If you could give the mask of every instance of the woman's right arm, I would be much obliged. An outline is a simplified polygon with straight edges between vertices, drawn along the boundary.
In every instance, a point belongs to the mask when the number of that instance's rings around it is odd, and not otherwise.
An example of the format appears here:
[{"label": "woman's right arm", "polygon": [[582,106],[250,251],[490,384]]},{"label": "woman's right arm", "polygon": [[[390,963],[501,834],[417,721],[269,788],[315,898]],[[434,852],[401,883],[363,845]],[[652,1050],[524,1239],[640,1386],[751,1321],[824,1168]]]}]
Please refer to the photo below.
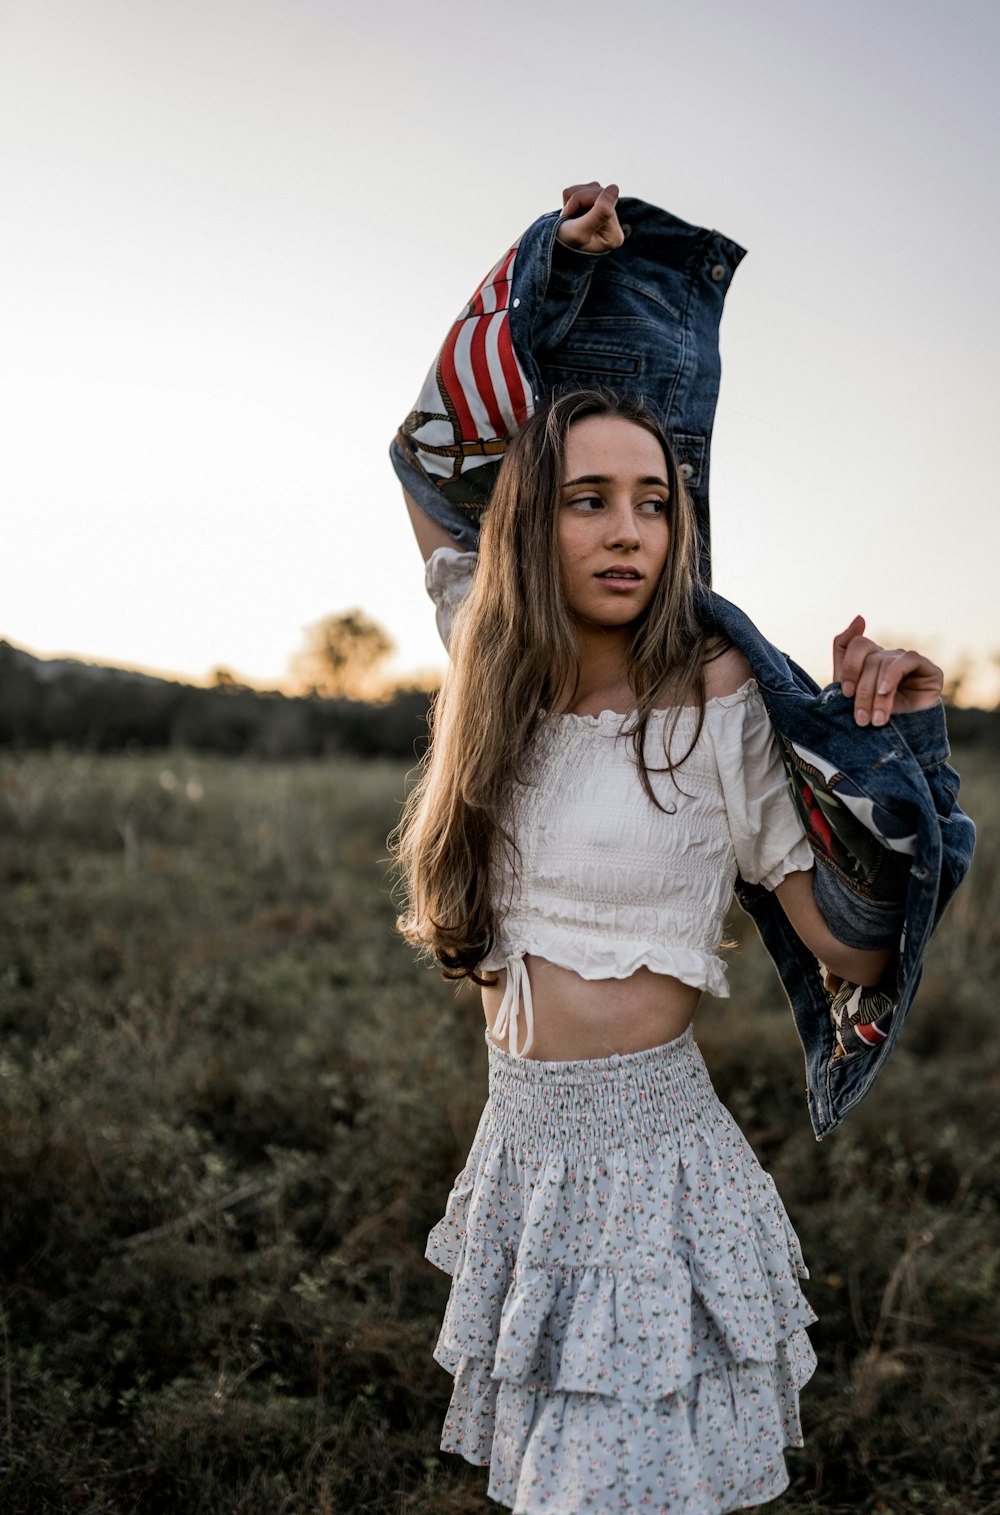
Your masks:
[{"label": "woman's right arm", "polygon": [[[435,606],[436,622],[445,650],[449,649],[454,615],[470,589],[477,554],[456,549],[453,535],[429,517],[404,488],[403,495],[417,542],[425,563],[425,586]],[[448,549],[447,553],[439,557],[433,556],[442,548]]]},{"label": "woman's right arm", "polygon": [[425,563],[436,549],[443,547],[455,548],[455,538],[443,527],[434,521],[416,502],[404,488],[403,495],[417,542]]}]

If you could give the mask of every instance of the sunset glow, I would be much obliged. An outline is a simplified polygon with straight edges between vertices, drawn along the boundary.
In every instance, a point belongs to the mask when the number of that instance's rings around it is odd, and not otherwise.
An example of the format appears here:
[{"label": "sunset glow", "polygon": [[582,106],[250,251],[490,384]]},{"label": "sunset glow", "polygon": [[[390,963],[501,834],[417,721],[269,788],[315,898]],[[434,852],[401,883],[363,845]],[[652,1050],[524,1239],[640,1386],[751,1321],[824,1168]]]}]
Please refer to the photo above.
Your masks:
[{"label": "sunset glow", "polygon": [[1000,320],[987,251],[997,245],[997,10],[984,2],[823,5],[811,0],[617,6],[613,21],[595,4],[509,5],[495,51],[475,7],[444,0],[427,12],[397,3],[360,9],[310,0],[157,4],[150,0],[9,0],[0,13],[0,187],[6,212],[3,243],[0,635],[45,655],[62,652],[204,680],[217,664],[260,686],[280,685],[311,621],[359,605],[391,633],[400,673],[443,665],[431,607],[386,449],[458,307],[498,255],[571,182],[596,176],[732,237],[750,250],[730,290],[722,330],[723,378],[712,458],[715,585],[820,679],[829,677],[829,640],[859,610],[887,642],[918,642],[944,663],[977,662],[982,699],[996,699],[998,517],[992,457]]}]

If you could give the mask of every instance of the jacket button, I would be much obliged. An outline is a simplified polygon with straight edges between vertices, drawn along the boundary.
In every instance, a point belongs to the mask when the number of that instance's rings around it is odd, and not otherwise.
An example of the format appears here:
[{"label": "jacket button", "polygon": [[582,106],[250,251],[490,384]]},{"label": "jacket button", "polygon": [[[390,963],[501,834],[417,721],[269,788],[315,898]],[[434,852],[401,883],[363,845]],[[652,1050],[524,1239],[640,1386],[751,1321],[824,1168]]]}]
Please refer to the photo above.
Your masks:
[{"label": "jacket button", "polygon": [[724,264],[718,263],[711,268],[710,275],[711,279],[715,282],[719,282],[725,278],[727,270]]},{"label": "jacket button", "polygon": [[512,302],[513,308],[518,308],[520,304],[520,297],[515,297]]},{"label": "jacket button", "polygon": [[694,468],[690,463],[685,461],[680,464],[678,470],[682,478],[686,481],[690,480],[694,473]]}]

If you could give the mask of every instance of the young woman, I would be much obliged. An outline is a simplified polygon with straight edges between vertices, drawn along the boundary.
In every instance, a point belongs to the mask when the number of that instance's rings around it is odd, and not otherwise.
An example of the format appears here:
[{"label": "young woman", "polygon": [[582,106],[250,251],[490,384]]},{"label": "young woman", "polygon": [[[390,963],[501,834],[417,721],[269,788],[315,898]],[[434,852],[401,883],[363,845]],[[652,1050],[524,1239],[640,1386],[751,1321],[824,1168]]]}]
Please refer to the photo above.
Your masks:
[{"label": "young woman", "polygon": [[[813,894],[814,856],[750,662],[712,623],[698,580],[698,525],[667,435],[646,405],[609,392],[572,391],[543,403],[510,440],[474,554],[457,552],[447,532],[409,500],[432,591],[450,631],[451,666],[434,710],[432,744],[399,831],[398,855],[407,897],[399,926],[450,975],[482,985],[491,1090],[468,1160],[428,1241],[428,1257],[454,1278],[435,1356],[456,1380],[441,1445],[490,1468],[489,1495],[517,1512],[715,1512],[762,1504],[788,1485],[783,1448],[802,1444],[797,1399],[816,1362],[805,1329],[816,1317],[798,1286],[807,1273],[797,1239],[772,1182],[714,1092],[691,1029],[700,993],[727,993],[719,942],[735,880],[770,893],[809,954],[851,985],[878,984],[895,958],[895,947],[862,948],[834,936]],[[834,640],[834,672],[861,728],[938,703],[942,673],[923,656],[878,648],[856,620]],[[569,236],[601,235],[616,235],[596,194]]]}]

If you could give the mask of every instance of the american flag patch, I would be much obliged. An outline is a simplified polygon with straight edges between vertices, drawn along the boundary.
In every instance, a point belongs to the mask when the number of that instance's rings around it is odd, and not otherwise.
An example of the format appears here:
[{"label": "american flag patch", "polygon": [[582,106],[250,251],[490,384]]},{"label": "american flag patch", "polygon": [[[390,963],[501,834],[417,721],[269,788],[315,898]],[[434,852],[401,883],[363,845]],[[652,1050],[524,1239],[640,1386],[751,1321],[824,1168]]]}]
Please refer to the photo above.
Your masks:
[{"label": "american flag patch", "polygon": [[414,409],[402,427],[400,439],[413,463],[454,503],[480,506],[489,495],[482,479],[468,478],[468,490],[461,488],[464,477],[488,467],[490,483],[510,437],[533,411],[534,399],[528,378],[514,350],[510,328],[512,279],[519,243],[515,243],[484,279],[450,329],[437,360],[427,376]]}]

